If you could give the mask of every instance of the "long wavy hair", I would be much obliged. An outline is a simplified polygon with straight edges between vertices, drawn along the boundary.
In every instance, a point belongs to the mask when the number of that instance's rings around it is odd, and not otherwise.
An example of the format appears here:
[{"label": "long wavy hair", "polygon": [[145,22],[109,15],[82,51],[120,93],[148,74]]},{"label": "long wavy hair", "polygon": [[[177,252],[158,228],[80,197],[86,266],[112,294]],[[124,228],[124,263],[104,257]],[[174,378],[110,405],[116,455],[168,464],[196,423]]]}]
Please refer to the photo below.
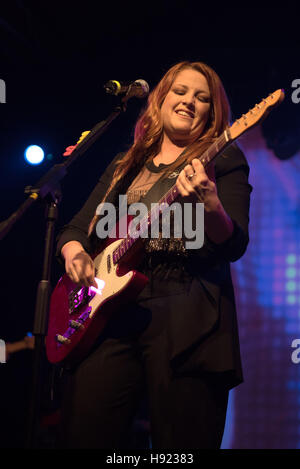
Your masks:
[{"label": "long wavy hair", "polygon": [[[202,62],[193,62],[183,61],[172,66],[149,95],[146,108],[141,114],[135,125],[134,137],[134,141],[124,157],[116,163],[116,166],[111,183],[101,203],[105,201],[108,195],[120,179],[125,177],[129,170],[138,164],[143,164],[152,160],[160,151],[163,139],[163,124],[161,116],[161,107],[165,98],[171,87],[178,73],[186,69],[192,69],[197,71],[204,75],[207,81],[210,92],[211,100],[210,111],[206,125],[200,136],[187,147],[182,155],[177,158],[168,168],[163,177],[167,177],[172,172],[176,170],[185,160],[188,164],[194,157],[199,157],[228,126],[230,121],[231,113],[228,99],[222,83],[216,72],[206,64]],[[94,215],[89,226],[88,234],[91,234],[95,225],[99,219],[99,215]]]}]

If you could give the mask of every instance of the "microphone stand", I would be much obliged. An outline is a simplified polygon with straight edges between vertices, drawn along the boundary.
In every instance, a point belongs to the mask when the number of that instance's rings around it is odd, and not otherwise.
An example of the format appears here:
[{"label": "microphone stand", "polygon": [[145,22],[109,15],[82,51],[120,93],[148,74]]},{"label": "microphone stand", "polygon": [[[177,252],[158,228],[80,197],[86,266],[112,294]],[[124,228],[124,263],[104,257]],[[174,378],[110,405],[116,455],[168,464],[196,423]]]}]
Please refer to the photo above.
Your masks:
[{"label": "microphone stand", "polygon": [[71,154],[64,163],[54,165],[49,172],[40,179],[35,186],[26,186],[25,193],[30,194],[26,201],[6,220],[0,224],[0,240],[8,234],[12,227],[26,212],[36,201],[43,200],[46,204],[46,228],[43,265],[42,274],[37,290],[34,320],[33,333],[35,337],[35,341],[33,361],[32,390],[29,412],[28,430],[26,447],[31,448],[38,448],[38,430],[40,406],[41,394],[41,386],[42,354],[44,351],[44,343],[47,332],[49,306],[51,291],[51,262],[53,251],[55,230],[55,226],[58,216],[58,206],[61,200],[60,181],[66,176],[68,168],[73,164],[75,160],[84,154],[87,150],[106,130],[110,125],[114,119],[118,117],[121,113],[126,111],[126,105],[129,97],[125,96],[108,117],[107,119],[98,123],[74,149]]}]

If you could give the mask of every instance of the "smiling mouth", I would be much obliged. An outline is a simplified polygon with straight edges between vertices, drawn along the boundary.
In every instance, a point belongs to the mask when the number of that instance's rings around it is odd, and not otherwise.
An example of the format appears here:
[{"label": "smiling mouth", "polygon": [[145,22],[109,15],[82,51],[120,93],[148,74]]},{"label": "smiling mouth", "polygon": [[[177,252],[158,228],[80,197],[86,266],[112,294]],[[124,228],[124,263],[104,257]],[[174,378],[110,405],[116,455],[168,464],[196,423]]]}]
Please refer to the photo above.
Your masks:
[{"label": "smiling mouth", "polygon": [[187,118],[192,119],[194,118],[194,114],[190,112],[182,110],[174,111],[177,112],[175,113],[183,117]]}]

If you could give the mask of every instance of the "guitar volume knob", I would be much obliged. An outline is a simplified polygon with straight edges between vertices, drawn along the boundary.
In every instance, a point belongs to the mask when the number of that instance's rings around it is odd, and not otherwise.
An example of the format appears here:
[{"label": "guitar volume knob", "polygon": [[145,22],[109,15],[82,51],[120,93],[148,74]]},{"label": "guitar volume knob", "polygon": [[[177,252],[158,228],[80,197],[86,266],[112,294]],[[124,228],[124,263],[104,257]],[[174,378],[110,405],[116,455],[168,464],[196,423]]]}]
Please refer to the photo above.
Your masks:
[{"label": "guitar volume knob", "polygon": [[69,344],[71,343],[70,339],[69,339],[66,337],[62,335],[58,334],[56,336],[57,343],[58,342],[62,344]]},{"label": "guitar volume knob", "polygon": [[69,326],[76,330],[81,329],[84,327],[82,323],[78,321],[74,320],[70,320],[69,322]]}]

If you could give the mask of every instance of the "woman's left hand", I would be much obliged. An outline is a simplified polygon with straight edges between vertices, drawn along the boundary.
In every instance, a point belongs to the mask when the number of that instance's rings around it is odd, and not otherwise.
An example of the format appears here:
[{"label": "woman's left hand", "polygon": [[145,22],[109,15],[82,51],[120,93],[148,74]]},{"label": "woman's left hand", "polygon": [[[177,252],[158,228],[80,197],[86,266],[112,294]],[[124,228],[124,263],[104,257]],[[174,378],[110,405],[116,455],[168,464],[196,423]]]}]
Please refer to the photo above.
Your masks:
[{"label": "woman's left hand", "polygon": [[210,164],[206,171],[199,159],[193,159],[191,164],[186,165],[179,175],[176,182],[177,187],[182,197],[187,198],[188,197],[195,201],[204,203],[204,208],[206,212],[210,212],[218,210],[220,203],[215,182],[215,173],[213,164]]}]

